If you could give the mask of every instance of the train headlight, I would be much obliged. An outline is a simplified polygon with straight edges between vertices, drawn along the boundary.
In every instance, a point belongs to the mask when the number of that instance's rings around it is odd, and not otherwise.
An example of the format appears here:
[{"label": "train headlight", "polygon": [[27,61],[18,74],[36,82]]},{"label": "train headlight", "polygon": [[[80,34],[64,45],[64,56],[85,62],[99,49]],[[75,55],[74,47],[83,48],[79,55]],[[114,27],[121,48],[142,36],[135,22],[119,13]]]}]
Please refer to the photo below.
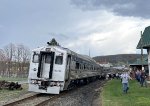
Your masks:
[{"label": "train headlight", "polygon": [[34,84],[36,82],[33,80],[31,80],[31,84]]},{"label": "train headlight", "polygon": [[38,82],[39,81],[33,80],[31,80],[31,84],[37,84]]},{"label": "train headlight", "polygon": [[52,82],[50,84],[51,87],[55,85],[54,84],[56,83]]}]

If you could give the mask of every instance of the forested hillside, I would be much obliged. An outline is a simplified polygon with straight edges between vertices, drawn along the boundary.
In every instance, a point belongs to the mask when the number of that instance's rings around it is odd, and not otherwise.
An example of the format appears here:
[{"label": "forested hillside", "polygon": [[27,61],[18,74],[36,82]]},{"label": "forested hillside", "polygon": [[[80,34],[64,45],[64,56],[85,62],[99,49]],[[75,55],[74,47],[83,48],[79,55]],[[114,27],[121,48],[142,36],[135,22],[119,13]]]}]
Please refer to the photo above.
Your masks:
[{"label": "forested hillside", "polygon": [[[102,62],[107,62],[115,64],[120,63],[128,64],[133,62],[137,60],[135,59],[141,58],[141,54],[117,54],[119,55],[114,55],[100,56],[93,57],[93,59],[97,61],[97,62],[104,63]],[[144,58],[145,57],[148,55],[144,54]]]}]

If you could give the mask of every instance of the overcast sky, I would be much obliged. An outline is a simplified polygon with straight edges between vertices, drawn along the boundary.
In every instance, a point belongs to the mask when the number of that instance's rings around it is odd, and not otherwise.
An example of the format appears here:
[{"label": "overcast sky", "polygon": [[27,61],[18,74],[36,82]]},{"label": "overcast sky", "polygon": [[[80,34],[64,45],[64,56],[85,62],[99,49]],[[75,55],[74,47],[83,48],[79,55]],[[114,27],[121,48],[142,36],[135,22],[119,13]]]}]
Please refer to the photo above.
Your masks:
[{"label": "overcast sky", "polygon": [[138,42],[140,38],[140,31],[144,31],[144,28],[150,25],[150,10],[149,6],[150,0],[141,1],[143,0],[0,0],[0,48],[2,48],[6,45],[10,43],[23,44],[27,46],[31,49],[42,46],[46,45],[46,42],[54,38],[59,42],[59,44],[81,54],[89,54],[90,49],[91,56],[108,55],[130,53],[137,53],[136,47]]}]

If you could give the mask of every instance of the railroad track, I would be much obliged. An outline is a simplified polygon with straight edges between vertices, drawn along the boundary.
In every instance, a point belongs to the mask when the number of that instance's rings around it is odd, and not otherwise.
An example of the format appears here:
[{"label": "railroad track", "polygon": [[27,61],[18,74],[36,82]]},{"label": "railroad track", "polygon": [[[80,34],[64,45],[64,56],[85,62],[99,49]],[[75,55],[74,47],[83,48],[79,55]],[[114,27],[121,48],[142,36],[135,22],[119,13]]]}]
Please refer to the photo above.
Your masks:
[{"label": "railroad track", "polygon": [[[35,94],[33,95],[19,100],[11,102],[11,103],[4,104],[3,106],[45,106],[46,105],[51,101],[58,99],[58,98],[63,96],[68,93],[76,90],[81,88],[82,87],[84,86],[80,86],[78,87],[77,87],[73,89],[68,91],[64,91],[59,94],[60,95],[45,94]],[[102,85],[104,82],[106,81],[102,82]]]},{"label": "railroad track", "polygon": [[10,103],[5,104],[2,106],[43,106],[47,104],[48,102],[56,99],[64,95],[66,92],[62,92],[62,93],[58,95],[44,94],[36,94],[22,99],[15,101],[14,101]]},{"label": "railroad track", "polygon": [[48,102],[58,98],[59,97],[61,96],[56,95],[55,96],[51,96],[53,97],[48,98],[41,102],[35,105],[36,106],[45,106]]},{"label": "railroad track", "polygon": [[36,98],[38,95],[41,95],[39,94],[36,94],[32,95],[28,97],[23,98],[12,102],[4,104],[3,106],[14,106],[22,103],[23,102],[27,101],[27,100]]}]

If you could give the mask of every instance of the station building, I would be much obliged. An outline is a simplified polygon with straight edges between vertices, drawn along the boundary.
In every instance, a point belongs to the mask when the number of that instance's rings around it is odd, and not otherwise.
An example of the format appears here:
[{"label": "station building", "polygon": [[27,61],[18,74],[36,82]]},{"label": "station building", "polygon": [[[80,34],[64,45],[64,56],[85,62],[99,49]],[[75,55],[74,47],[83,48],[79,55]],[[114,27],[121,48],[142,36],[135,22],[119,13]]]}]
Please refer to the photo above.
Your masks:
[{"label": "station building", "polygon": [[135,79],[135,74],[137,70],[141,70],[142,69],[142,65],[143,66],[146,73],[149,73],[148,64],[148,58],[146,57],[144,57],[142,62],[141,59],[138,59],[132,63],[129,64],[131,70],[133,74],[132,78],[133,76]]},{"label": "station building", "polygon": [[[149,26],[147,27],[146,27],[143,33],[143,35],[141,32],[141,37],[138,43],[137,48],[138,49],[142,49],[140,50],[145,49],[147,49],[148,59],[148,69],[150,70],[150,26]],[[141,62],[143,66],[143,60],[145,59],[141,59],[142,61]],[[150,72],[149,73],[149,80],[150,78]]]}]

